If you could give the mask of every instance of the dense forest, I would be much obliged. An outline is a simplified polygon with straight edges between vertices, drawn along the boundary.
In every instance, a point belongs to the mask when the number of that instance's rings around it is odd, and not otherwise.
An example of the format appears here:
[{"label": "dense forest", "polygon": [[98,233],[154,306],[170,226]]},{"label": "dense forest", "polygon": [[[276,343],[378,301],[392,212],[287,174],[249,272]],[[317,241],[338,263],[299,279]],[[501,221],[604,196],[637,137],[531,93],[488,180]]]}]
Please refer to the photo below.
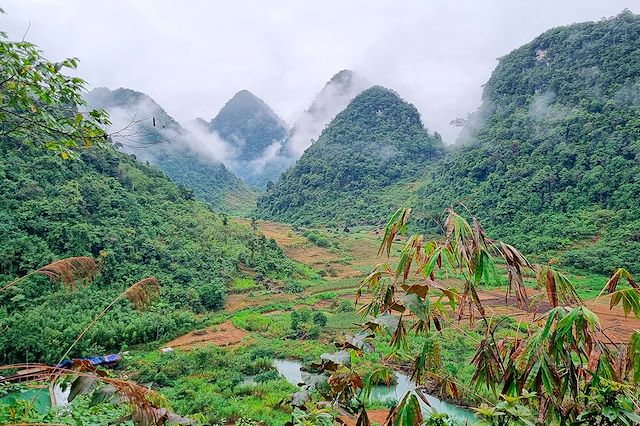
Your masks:
[{"label": "dense forest", "polygon": [[1,149],[0,174],[3,180],[0,196],[0,226],[3,238],[0,242],[0,278],[5,283],[58,259],[70,256],[92,256],[104,262],[99,276],[93,284],[83,291],[70,294],[63,288],[46,283],[46,279],[33,279],[0,293],[0,346],[4,362],[29,361],[55,362],[62,349],[70,344],[84,326],[117,294],[133,283],[148,276],[155,276],[161,283],[161,301],[150,311],[138,315],[130,304],[123,302],[113,308],[101,324],[96,325],[76,348],[74,354],[101,353],[120,349],[124,346],[173,336],[176,332],[195,324],[194,312],[218,309],[224,305],[227,284],[248,269],[267,277],[284,277],[294,273],[295,265],[286,259],[276,244],[213,212],[205,204],[193,200],[192,192],[174,184],[160,172],[139,164],[132,158],[108,148],[90,149],[74,160],[63,160],[44,149],[26,146],[22,140],[4,138]]},{"label": "dense forest", "polygon": [[463,132],[463,146],[457,147],[430,173],[419,192],[418,202],[423,228],[433,229],[433,218],[439,218],[444,207],[461,203],[499,236],[507,236],[522,249],[545,260],[554,257],[566,265],[601,273],[610,273],[613,266],[623,266],[638,270],[640,263],[640,97],[640,17],[627,11],[614,18],[552,29],[502,58],[485,87],[481,108],[470,117]]},{"label": "dense forest", "polygon": [[[303,224],[337,224],[342,226],[356,224],[377,224],[406,200],[402,198],[402,187],[417,177],[416,171],[424,169],[430,163],[441,157],[443,150],[441,138],[436,134],[430,135],[423,126],[418,112],[413,105],[406,103],[394,91],[375,85],[359,94],[330,124],[322,133],[318,141],[308,148],[295,165],[285,172],[276,184],[267,188],[266,194],[258,200],[258,214],[265,218]],[[385,198],[384,190],[396,185],[400,199]]]}]

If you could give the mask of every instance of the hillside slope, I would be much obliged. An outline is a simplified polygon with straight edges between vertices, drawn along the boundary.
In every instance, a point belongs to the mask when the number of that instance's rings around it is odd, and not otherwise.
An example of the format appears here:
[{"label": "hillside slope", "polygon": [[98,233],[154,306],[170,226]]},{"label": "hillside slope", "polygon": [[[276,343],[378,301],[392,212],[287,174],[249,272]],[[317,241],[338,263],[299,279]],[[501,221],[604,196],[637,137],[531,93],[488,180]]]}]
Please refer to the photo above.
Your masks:
[{"label": "hillside slope", "polygon": [[402,192],[402,186],[419,176],[429,161],[441,155],[442,147],[440,139],[429,134],[422,125],[419,113],[414,106],[403,101],[395,92],[379,86],[375,86],[359,94],[331,123],[322,133],[319,139],[302,156],[258,202],[258,214],[263,217],[292,223],[347,224],[379,223],[395,207],[403,203],[401,198],[388,197],[390,191],[396,189]]},{"label": "hillside slope", "polygon": [[114,136],[114,140],[121,150],[134,155],[140,160],[155,164],[175,182],[193,190],[195,196],[211,205],[216,210],[235,213],[247,214],[252,210],[256,197],[255,192],[226,168],[224,164],[215,158],[214,146],[209,146],[208,140],[200,138],[195,134],[186,130],[160,107],[155,101],[145,94],[128,89],[122,88],[112,91],[106,88],[97,88],[86,95],[87,102],[95,108],[105,109],[110,115],[112,123],[111,130],[117,132]]},{"label": "hillside slope", "polygon": [[417,213],[426,229],[446,206],[461,202],[499,237],[507,239],[527,252],[537,254],[543,261],[553,256],[565,264],[601,273],[609,273],[614,267],[625,266],[640,271],[640,95],[640,17],[626,11],[612,19],[578,24],[552,29],[502,58],[484,89],[482,106],[469,120],[463,134],[463,144],[432,172],[422,188]]},{"label": "hillside slope", "polygon": [[173,337],[177,332],[194,327],[198,321],[194,313],[221,308],[224,304],[226,287],[234,278],[256,273],[276,279],[290,276],[295,265],[285,257],[277,245],[247,228],[227,221],[201,202],[193,200],[191,192],[175,184],[159,171],[136,162],[133,158],[109,148],[85,150],[78,159],[64,161],[50,152],[28,146],[6,137],[0,145],[0,234],[0,286],[58,259],[73,256],[90,256],[104,260],[99,277],[87,287],[69,291],[39,275],[0,293],[0,351],[3,363],[40,361],[55,363],[82,330],[118,294],[136,281],[149,276],[158,277],[161,287],[161,299],[147,312],[137,313],[128,301],[122,299],[86,335],[70,355],[92,355],[121,350],[129,345]]}]

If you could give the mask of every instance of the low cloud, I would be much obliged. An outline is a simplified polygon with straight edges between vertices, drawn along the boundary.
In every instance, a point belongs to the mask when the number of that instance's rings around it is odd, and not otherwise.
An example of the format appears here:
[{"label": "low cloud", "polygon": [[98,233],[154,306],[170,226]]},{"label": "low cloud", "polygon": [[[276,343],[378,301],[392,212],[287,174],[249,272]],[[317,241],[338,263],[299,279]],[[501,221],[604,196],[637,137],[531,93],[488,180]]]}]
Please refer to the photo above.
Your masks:
[{"label": "low cloud", "polygon": [[348,105],[351,100],[364,90],[371,86],[367,79],[358,73],[345,70],[334,76],[318,94],[309,108],[298,117],[286,141],[283,154],[297,159],[320,135],[324,129],[333,119],[340,112]]},{"label": "low cloud", "polygon": [[537,93],[534,97],[530,105],[529,109],[529,113],[531,117],[535,120],[542,120],[547,118],[553,113],[553,109],[551,105],[556,98],[556,93],[550,90],[542,93]]},{"label": "low cloud", "polygon": [[186,138],[185,143],[189,148],[198,153],[225,163],[227,165],[237,154],[235,148],[220,137],[218,133],[210,130],[202,123],[196,120],[192,120],[185,125],[190,137]]}]

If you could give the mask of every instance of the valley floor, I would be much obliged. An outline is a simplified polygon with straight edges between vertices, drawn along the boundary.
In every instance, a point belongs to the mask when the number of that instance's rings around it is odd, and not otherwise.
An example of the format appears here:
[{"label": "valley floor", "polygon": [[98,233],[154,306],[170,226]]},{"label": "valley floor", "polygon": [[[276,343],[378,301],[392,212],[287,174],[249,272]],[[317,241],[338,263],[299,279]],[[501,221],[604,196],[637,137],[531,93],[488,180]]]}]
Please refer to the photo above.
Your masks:
[{"label": "valley floor", "polygon": [[[212,345],[220,347],[223,353],[240,357],[250,353],[252,359],[263,356],[286,359],[297,359],[304,362],[317,361],[320,353],[333,350],[333,338],[356,331],[362,319],[355,311],[353,304],[360,280],[382,261],[377,255],[381,235],[379,229],[354,229],[347,233],[336,229],[300,230],[281,223],[257,222],[257,229],[268,238],[276,240],[287,256],[305,265],[313,271],[311,277],[302,278],[291,287],[292,282],[266,288],[250,280],[233,286],[228,297],[225,311],[210,318],[211,326],[191,332],[163,345],[179,352],[208,347]],[[473,372],[469,362],[473,354],[474,332],[470,326],[468,336],[464,338],[452,334],[444,337],[443,358],[449,371],[459,376],[461,383],[467,383]],[[609,310],[607,299],[590,298],[586,306],[598,314],[613,344],[627,341],[633,329],[640,329],[640,321],[625,317],[622,309]],[[529,322],[540,320],[548,308],[543,305],[536,311],[529,312],[517,308],[510,298],[505,300],[505,288],[488,288],[480,291],[480,297],[490,316],[511,316],[515,322]],[[248,418],[275,425],[289,417],[287,408],[277,404],[265,404],[259,409],[253,406],[255,402],[250,395],[219,392],[227,398],[235,395],[236,411],[246,413]],[[322,312],[327,318],[327,322],[316,337],[293,336],[290,327],[292,312]],[[580,294],[586,296],[596,294],[608,279],[604,277],[572,275]],[[384,402],[372,403],[372,421],[381,423],[388,411]],[[260,399],[269,399],[270,391],[242,390]],[[460,282],[451,276],[440,280],[447,286],[458,287]],[[159,363],[157,355],[143,355],[139,362]],[[534,276],[528,280],[530,297],[535,298],[540,292],[533,288]],[[202,376],[202,372],[188,371],[185,378],[192,380]],[[178,403],[177,407],[185,408],[181,414],[189,415],[193,405]],[[472,392],[457,402],[473,404],[474,397]],[[234,411],[225,421],[232,424],[241,417]],[[388,351],[388,347],[381,343],[380,351]],[[174,388],[166,393],[171,400]],[[286,389],[290,389],[285,382],[280,384]],[[175,388],[175,381],[167,384]],[[135,361],[131,367],[136,370]],[[235,219],[247,223],[245,219]]]},{"label": "valley floor", "polygon": [[[290,377],[284,378],[275,363],[292,361],[294,366],[318,361],[322,353],[335,351],[335,339],[359,331],[363,319],[356,311],[354,300],[361,281],[377,264],[386,260],[377,256],[382,231],[369,228],[354,228],[348,231],[332,229],[295,229],[282,223],[256,222],[256,231],[277,242],[287,256],[304,265],[296,277],[279,283],[245,270],[245,277],[234,280],[229,286],[226,307],[223,311],[201,314],[197,328],[170,341],[148,343],[131,349],[120,367],[119,373],[140,383],[151,383],[166,398],[173,410],[202,424],[217,425],[257,425],[280,426],[291,419],[291,409],[286,400],[296,389]],[[453,402],[460,405],[475,405],[493,398],[489,391],[467,389],[475,370],[470,362],[482,333],[465,319],[461,323],[445,328],[439,338],[443,368],[460,383],[461,397]],[[607,299],[593,298],[607,281],[607,277],[571,275],[579,293],[588,298],[587,307],[598,315],[612,343],[627,341],[633,329],[640,329],[640,321],[625,317],[621,309],[609,310]],[[517,308],[511,299],[505,300],[504,288],[481,289],[480,297],[489,316],[510,317],[511,327],[517,329],[520,324],[541,320],[548,306],[529,312]],[[355,370],[364,372],[383,363],[398,370],[407,369],[406,361],[389,358],[391,351],[385,338],[379,336],[375,341],[376,350],[384,356],[368,356],[353,361]],[[369,405],[372,424],[382,424],[390,408],[399,396],[392,391],[388,400],[373,400]],[[445,287],[460,287],[461,283],[455,276],[438,278]],[[60,424],[75,424],[75,419],[62,413],[51,418]],[[528,293],[534,298],[540,292],[534,288],[535,277],[527,277]],[[412,349],[422,346],[425,339],[416,337],[410,343]],[[73,401],[78,410],[84,410],[87,401]],[[354,424],[354,419],[344,417],[346,424]],[[370,300],[365,293],[360,302]],[[247,224],[247,219],[232,219]],[[397,241],[397,253],[402,241]]]}]

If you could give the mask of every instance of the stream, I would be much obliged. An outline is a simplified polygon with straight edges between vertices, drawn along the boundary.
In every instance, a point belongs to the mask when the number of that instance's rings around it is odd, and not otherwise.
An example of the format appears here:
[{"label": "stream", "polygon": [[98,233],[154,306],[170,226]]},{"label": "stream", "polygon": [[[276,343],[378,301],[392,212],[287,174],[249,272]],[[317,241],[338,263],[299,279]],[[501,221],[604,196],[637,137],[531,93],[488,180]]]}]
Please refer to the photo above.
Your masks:
[{"label": "stream", "polygon": [[[468,425],[473,425],[478,423],[477,419],[471,411],[450,403],[445,402],[431,395],[425,395],[431,407],[420,401],[424,413],[430,412],[433,407],[437,412],[448,414],[450,418],[463,423],[467,422]],[[374,387],[371,392],[371,400],[376,401],[382,401],[393,400],[398,401],[404,396],[407,391],[414,390],[415,386],[404,373],[396,372],[396,384],[388,387],[384,385],[379,385]],[[302,382],[301,369],[302,365],[299,361],[280,359],[274,359],[273,364],[277,371],[291,383],[295,385]]]}]

